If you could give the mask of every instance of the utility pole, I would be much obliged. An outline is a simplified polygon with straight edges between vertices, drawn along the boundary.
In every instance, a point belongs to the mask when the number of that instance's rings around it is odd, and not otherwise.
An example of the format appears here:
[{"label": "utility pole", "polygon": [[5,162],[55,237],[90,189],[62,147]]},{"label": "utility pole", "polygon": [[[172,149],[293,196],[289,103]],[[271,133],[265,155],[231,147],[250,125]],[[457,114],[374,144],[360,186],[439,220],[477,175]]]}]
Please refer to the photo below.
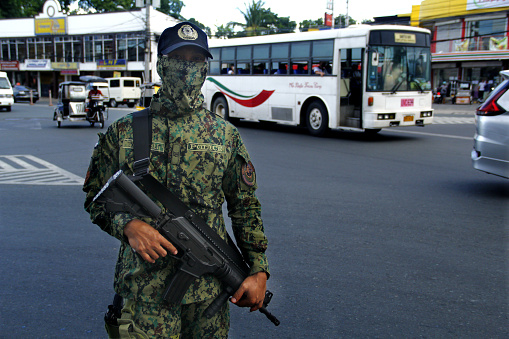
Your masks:
[{"label": "utility pole", "polygon": [[346,0],[346,10],[345,27],[348,27],[349,26],[349,22],[348,7],[349,7],[348,4],[348,0]]},{"label": "utility pole", "polygon": [[150,20],[150,0],[145,0],[146,4],[146,32],[145,59],[145,83],[147,83],[151,82],[151,45]]}]

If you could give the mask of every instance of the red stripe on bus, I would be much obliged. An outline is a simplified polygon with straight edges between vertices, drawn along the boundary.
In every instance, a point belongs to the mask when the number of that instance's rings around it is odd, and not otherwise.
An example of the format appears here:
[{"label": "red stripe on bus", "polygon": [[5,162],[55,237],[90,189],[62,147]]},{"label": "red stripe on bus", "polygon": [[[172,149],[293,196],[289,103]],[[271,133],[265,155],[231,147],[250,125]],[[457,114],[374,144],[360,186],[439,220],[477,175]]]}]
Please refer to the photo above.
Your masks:
[{"label": "red stripe on bus", "polygon": [[252,98],[248,99],[240,99],[236,98],[229,94],[223,91],[221,91],[223,94],[229,97],[237,103],[243,106],[248,107],[256,107],[262,104],[273,94],[275,90],[270,91],[264,90],[262,90],[259,94]]}]

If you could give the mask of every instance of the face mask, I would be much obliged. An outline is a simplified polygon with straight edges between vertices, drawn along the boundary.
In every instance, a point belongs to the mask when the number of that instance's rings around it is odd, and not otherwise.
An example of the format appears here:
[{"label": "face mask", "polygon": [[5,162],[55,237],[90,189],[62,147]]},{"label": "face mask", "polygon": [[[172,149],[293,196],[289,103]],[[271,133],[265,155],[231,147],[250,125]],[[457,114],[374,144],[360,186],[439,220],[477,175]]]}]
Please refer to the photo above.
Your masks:
[{"label": "face mask", "polygon": [[162,86],[158,92],[158,101],[172,113],[178,115],[191,113],[202,106],[204,99],[201,90],[207,74],[208,63],[204,62],[193,62],[173,59],[165,57],[158,57],[157,66],[157,71],[162,81]]}]

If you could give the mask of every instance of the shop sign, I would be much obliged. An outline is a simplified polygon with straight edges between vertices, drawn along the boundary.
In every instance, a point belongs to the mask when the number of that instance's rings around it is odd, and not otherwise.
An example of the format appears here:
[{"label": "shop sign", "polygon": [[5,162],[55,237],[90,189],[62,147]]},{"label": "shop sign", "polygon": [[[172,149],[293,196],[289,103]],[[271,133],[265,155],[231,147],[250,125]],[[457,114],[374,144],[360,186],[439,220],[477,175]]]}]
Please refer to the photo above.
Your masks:
[{"label": "shop sign", "polygon": [[125,59],[118,59],[114,60],[99,60],[96,62],[98,71],[99,70],[126,70],[127,68],[127,63]]},{"label": "shop sign", "polygon": [[78,63],[74,62],[52,62],[52,64],[51,65],[54,70],[76,70],[80,67],[78,67]]},{"label": "shop sign", "polygon": [[482,9],[493,8],[504,7],[509,6],[509,0],[467,0],[466,10],[478,10]]},{"label": "shop sign", "polygon": [[60,74],[63,75],[79,75],[79,70],[77,69],[62,69],[61,71],[60,69]]},{"label": "shop sign", "polygon": [[25,62],[25,68],[28,70],[51,70],[50,65],[51,67],[51,63],[50,59],[26,59]]},{"label": "shop sign", "polygon": [[66,18],[45,18],[43,19],[35,19],[35,35],[66,35]]},{"label": "shop sign", "polygon": [[19,70],[19,61],[0,61],[0,70],[5,71]]}]

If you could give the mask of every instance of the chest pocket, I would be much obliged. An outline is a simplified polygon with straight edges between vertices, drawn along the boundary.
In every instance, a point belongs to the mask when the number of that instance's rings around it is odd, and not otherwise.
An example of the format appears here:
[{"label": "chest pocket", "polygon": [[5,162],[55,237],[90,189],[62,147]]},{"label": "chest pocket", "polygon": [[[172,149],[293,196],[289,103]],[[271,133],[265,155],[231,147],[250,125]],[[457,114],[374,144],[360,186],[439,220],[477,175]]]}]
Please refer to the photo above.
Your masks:
[{"label": "chest pocket", "polygon": [[222,180],[226,165],[227,158],[225,146],[207,143],[189,143],[182,147],[181,151],[182,155],[182,161],[180,165],[184,175],[183,174],[184,181],[188,187],[192,187],[195,192],[202,194],[215,194],[217,190],[221,189]]}]

